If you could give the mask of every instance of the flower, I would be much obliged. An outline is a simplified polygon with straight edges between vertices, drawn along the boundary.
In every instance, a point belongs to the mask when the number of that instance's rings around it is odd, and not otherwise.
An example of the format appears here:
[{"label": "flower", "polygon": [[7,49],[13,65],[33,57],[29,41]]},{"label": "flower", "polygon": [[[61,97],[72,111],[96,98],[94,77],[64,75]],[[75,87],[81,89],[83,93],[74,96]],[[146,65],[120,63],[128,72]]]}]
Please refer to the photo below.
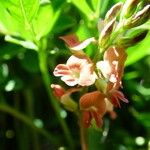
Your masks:
[{"label": "flower", "polygon": [[128,101],[125,97],[123,93],[117,89],[118,88],[113,87],[112,83],[108,83],[107,91],[108,99],[112,102],[114,106],[118,107],[122,107],[120,105],[120,100],[121,100],[126,103],[128,103]]},{"label": "flower", "polygon": [[51,88],[53,89],[54,93],[54,94],[58,99],[64,106],[67,110],[72,111],[76,111],[77,107],[77,103],[72,99],[70,95],[75,92],[80,91],[80,88],[72,88],[68,90],[65,90],[64,88],[57,84],[51,84]]},{"label": "flower", "polygon": [[68,59],[66,64],[61,64],[57,65],[55,69],[54,70],[54,75],[58,77],[61,76],[61,80],[65,82],[66,84],[70,86],[74,86],[78,84],[79,85],[84,86],[88,86],[94,84],[95,80],[96,80],[96,76],[93,70],[92,65],[93,67],[92,63],[90,63],[88,59],[84,58],[79,58],[73,55]]},{"label": "flower", "polygon": [[127,55],[124,50],[123,48],[116,47],[112,47],[105,51],[104,55],[104,59],[103,61],[99,61],[96,65],[102,77],[104,77],[107,82],[106,83],[107,85],[105,90],[104,90],[106,95],[107,95],[108,100],[110,100],[111,104],[112,102],[114,106],[119,107],[120,107],[120,101],[118,100],[121,100],[126,103],[128,103],[128,101],[125,97],[123,93],[118,90],[121,86],[122,88],[121,81],[124,69],[124,65]]},{"label": "flower", "polygon": [[121,79],[123,74],[124,68],[124,64],[127,57],[127,54],[126,54],[124,49],[123,48],[115,47],[116,46],[109,48],[106,52],[105,50],[104,56],[104,60],[102,61],[97,62],[97,64],[96,65],[99,70],[105,78],[109,81],[113,83],[113,86],[116,86],[117,88],[121,86]]},{"label": "flower", "polygon": [[89,127],[91,124],[92,119],[94,118],[94,119],[96,123],[97,127],[101,127],[103,123],[102,118],[106,111],[106,104],[104,98],[105,100],[105,95],[102,93],[98,91],[94,91],[94,92],[87,93],[83,95],[80,99],[80,108],[83,112],[83,123],[85,127]]}]

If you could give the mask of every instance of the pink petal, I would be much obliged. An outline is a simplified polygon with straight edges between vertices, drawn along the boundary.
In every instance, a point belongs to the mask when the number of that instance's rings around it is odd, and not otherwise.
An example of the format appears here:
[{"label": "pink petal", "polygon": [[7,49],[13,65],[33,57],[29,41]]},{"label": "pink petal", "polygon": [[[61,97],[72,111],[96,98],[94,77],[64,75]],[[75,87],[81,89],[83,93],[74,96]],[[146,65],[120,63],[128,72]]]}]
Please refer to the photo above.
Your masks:
[{"label": "pink petal", "polygon": [[91,38],[89,38],[85,40],[79,44],[73,47],[71,47],[69,48],[76,51],[81,50],[87,47],[90,43],[95,42],[96,42],[95,38],[93,37]]},{"label": "pink petal", "polygon": [[115,107],[119,107],[120,109],[121,106],[119,100],[116,96],[112,95],[111,100],[111,101]]},{"label": "pink petal", "polygon": [[113,62],[115,60],[120,62],[118,63],[123,63],[123,65],[127,57],[127,55],[124,49],[122,48],[116,47],[113,47],[109,48],[106,52],[105,50],[104,56],[104,60],[109,60],[109,62]]},{"label": "pink petal", "polygon": [[82,119],[84,126],[84,127],[88,128],[91,124],[92,115],[91,114],[89,111],[84,111],[83,114]]},{"label": "pink petal", "polygon": [[126,103],[130,102],[125,98],[123,93],[119,91],[115,91],[114,95],[116,96],[121,100]]},{"label": "pink petal", "polygon": [[104,100],[105,99],[105,95],[99,92],[99,91],[95,91],[93,92],[87,93],[83,95],[80,99],[80,109],[83,110],[93,110],[98,111],[101,116],[103,116],[103,115],[106,111],[106,104]]},{"label": "pink petal", "polygon": [[55,71],[54,74],[56,76],[61,76],[70,75],[72,73],[70,71],[64,70],[57,70],[59,71]]},{"label": "pink petal", "polygon": [[69,76],[65,75],[67,76],[62,76],[61,79],[63,81],[69,86],[74,86],[78,84],[78,79],[71,77],[73,76]]},{"label": "pink petal", "polygon": [[69,75],[70,73],[68,66],[64,64],[60,64],[56,66],[53,73],[56,77],[57,76]]},{"label": "pink petal", "polygon": [[109,77],[111,73],[111,67],[108,61],[99,61],[99,63],[98,61],[96,65],[97,69],[99,69],[102,74],[105,78],[109,78]]},{"label": "pink petal", "polygon": [[72,47],[77,45],[81,43],[80,42],[78,38],[75,34],[70,34],[72,35],[61,36],[60,39],[64,40],[69,47]]},{"label": "pink petal", "polygon": [[103,125],[103,121],[99,113],[98,113],[94,111],[92,112],[91,112],[94,119],[95,119],[97,127],[99,127],[99,128]]},{"label": "pink petal", "polygon": [[90,38],[87,39],[82,42],[80,42],[78,38],[75,34],[70,34],[72,35],[61,36],[60,38],[66,42],[70,49],[77,51],[79,51],[85,48],[92,42],[96,42],[96,41],[94,37]]},{"label": "pink petal", "polygon": [[83,66],[80,73],[79,81],[79,85],[84,86],[89,86],[95,83],[95,81],[97,78],[96,74],[92,71],[92,65],[90,64],[86,64],[88,65]]},{"label": "pink petal", "polygon": [[76,57],[77,56],[72,55],[67,61],[66,65],[71,66],[75,64],[79,64],[77,65],[81,64],[79,65],[83,64],[88,63],[87,59],[83,58],[84,59],[80,58]]}]

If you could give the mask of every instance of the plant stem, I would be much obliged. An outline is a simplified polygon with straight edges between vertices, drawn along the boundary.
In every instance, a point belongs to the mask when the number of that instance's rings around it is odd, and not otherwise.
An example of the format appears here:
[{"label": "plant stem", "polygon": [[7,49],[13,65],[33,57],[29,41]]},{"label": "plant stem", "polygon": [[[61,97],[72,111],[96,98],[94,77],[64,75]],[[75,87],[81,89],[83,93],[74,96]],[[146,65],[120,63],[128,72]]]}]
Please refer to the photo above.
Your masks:
[{"label": "plant stem", "polygon": [[[28,132],[26,124],[20,123],[18,119],[15,117],[13,119],[16,136],[17,145],[19,150],[24,150],[29,149],[29,143],[27,139],[29,139],[26,137],[29,137],[29,132]],[[20,99],[21,101],[20,97],[20,93],[18,92],[14,92],[13,98],[14,102],[14,106],[13,106],[16,111],[19,111],[21,106],[20,103]]]},{"label": "plant stem", "polygon": [[75,149],[74,148],[74,146],[72,138],[69,130],[67,125],[65,121],[60,115],[61,110],[60,106],[57,101],[50,88],[51,82],[50,76],[48,71],[47,62],[47,57],[46,48],[41,45],[39,47],[39,62],[40,68],[42,75],[43,81],[49,97],[49,100],[54,109],[54,110],[56,114],[56,116],[61,126],[64,133],[66,139],[71,150]]},{"label": "plant stem", "polygon": [[[31,90],[32,89],[28,87],[28,89],[27,87],[24,91],[24,95],[26,104],[25,107],[26,105],[26,111],[28,116],[32,119],[34,119],[34,110],[33,103],[34,99],[33,94]],[[33,149],[36,150],[40,150],[40,147],[37,133],[35,131],[31,130],[30,131],[32,135],[31,135],[33,143],[32,146],[33,144]]]},{"label": "plant stem", "polygon": [[83,123],[82,114],[79,120],[80,134],[80,141],[82,150],[88,150],[87,140],[86,137],[87,137],[86,134],[86,129],[83,124]]},{"label": "plant stem", "polygon": [[34,130],[38,132],[49,140],[50,142],[55,143],[56,143],[56,141],[55,137],[47,133],[47,131],[45,129],[36,127],[32,121],[33,120],[30,120],[27,116],[23,114],[11,107],[6,104],[2,104],[1,102],[0,107],[0,111],[6,112],[7,113],[18,119],[23,122],[28,126]]}]

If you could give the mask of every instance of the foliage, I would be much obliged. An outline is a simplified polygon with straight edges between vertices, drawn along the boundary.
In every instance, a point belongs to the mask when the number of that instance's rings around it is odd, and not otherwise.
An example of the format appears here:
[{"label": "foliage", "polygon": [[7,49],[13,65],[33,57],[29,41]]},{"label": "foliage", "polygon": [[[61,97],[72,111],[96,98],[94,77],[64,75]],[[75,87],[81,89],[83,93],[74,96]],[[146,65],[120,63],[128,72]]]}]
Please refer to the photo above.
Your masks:
[{"label": "foliage", "polygon": [[[97,23],[99,22],[99,18],[103,18],[110,7],[121,0],[104,1],[98,0],[9,0],[1,0],[0,3],[0,119],[0,149],[29,150],[29,149],[40,150],[44,150],[49,149],[53,150],[60,149],[80,149],[79,133],[79,129],[77,121],[74,115],[67,111],[63,107],[54,96],[50,86],[52,82],[62,84],[64,83],[53,76],[53,70],[58,63],[65,63],[70,53],[64,42],[58,37],[72,33],[76,33],[79,37],[81,41],[91,37],[98,37]],[[149,108],[150,102],[150,55],[150,47],[149,43],[150,35],[150,21],[147,21],[146,23],[129,31],[125,35],[127,39],[133,37],[140,32],[147,31],[146,36],[142,37],[142,41],[126,49],[128,56],[123,81],[124,86],[123,91],[130,102],[128,105],[122,105],[121,109],[116,109],[118,116],[115,120],[111,120],[108,115],[104,119],[104,124],[101,129],[93,128],[88,129],[88,136],[89,150],[105,150],[109,149],[116,150],[143,150],[150,149],[150,140],[149,142],[150,132]],[[84,50],[89,56],[93,56],[95,52],[95,46],[91,45]],[[148,0],[141,0],[140,3],[149,4]],[[72,95],[78,100],[79,95]]]}]

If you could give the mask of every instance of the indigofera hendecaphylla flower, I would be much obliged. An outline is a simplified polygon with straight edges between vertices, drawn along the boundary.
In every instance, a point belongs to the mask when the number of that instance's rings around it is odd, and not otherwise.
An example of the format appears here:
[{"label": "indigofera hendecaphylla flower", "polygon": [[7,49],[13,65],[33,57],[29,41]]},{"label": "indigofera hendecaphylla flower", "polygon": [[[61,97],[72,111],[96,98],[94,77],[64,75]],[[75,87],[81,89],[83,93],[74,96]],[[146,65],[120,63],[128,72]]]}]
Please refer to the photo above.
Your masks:
[{"label": "indigofera hendecaphylla flower", "polygon": [[[83,89],[86,87],[95,85],[97,89],[90,92],[84,93],[80,96],[79,103],[79,108],[82,113],[82,120],[85,127],[89,127],[92,123],[94,121],[98,127],[101,127],[103,123],[102,119],[105,113],[110,113],[111,118],[116,118],[117,115],[114,111],[114,107],[120,107],[120,100],[128,104],[128,100],[126,99],[121,91],[119,91],[119,88],[122,88],[122,84],[121,80],[123,75],[124,69],[124,65],[127,55],[122,47],[113,46],[107,49],[104,53],[103,60],[98,60],[97,62],[93,61],[85,54],[83,50],[91,41],[89,40],[84,41],[81,43],[75,35],[71,35],[67,36],[61,38],[68,44],[70,50],[72,46],[78,48],[73,53],[73,55],[67,60],[66,64],[58,64],[55,68],[53,73],[57,77],[61,77],[61,80],[65,82],[69,86],[76,88],[72,86],[77,86],[78,88]],[[60,91],[60,88],[56,88],[56,86],[52,86],[55,91],[58,97],[62,94],[60,98],[62,101],[62,97],[66,97],[66,93],[64,89]],[[70,102],[65,100],[64,106],[68,107]],[[70,100],[70,96],[71,92],[67,96]],[[78,52],[78,51],[81,51],[80,56]],[[76,51],[78,53],[76,56]]]}]

